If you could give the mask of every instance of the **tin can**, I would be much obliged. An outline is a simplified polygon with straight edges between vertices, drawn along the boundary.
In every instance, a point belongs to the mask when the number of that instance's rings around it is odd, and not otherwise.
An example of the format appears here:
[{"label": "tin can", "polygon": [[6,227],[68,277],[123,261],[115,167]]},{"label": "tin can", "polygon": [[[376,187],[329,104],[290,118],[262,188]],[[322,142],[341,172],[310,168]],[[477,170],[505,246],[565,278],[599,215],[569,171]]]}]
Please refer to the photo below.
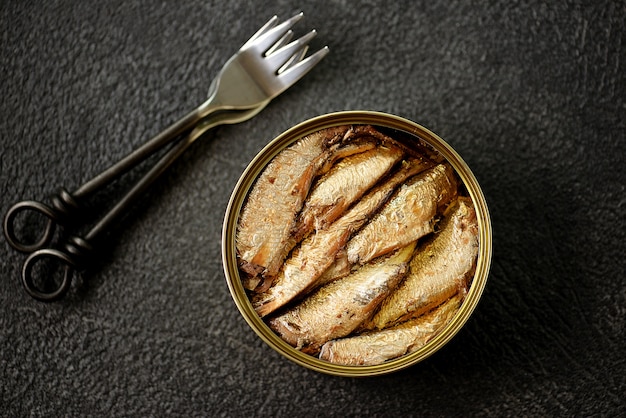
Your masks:
[{"label": "tin can", "polygon": [[[290,360],[300,365],[322,373],[343,376],[371,376],[384,374],[400,370],[420,362],[435,352],[449,341],[464,325],[477,305],[487,281],[492,255],[492,231],[489,213],[483,193],[475,177],[467,165],[453,148],[437,135],[419,124],[397,116],[373,111],[345,111],[318,116],[294,126],[278,136],[260,151],[247,167],[236,185],[229,202],[224,220],[222,238],[222,258],[226,281],[235,303],[245,320],[258,336],[272,348]],[[479,235],[479,245],[475,272],[468,292],[461,306],[451,321],[421,348],[414,352],[378,365],[364,366],[350,366],[334,364],[302,352],[288,344],[275,334],[255,311],[243,286],[237,264],[236,243],[237,224],[245,200],[255,181],[269,162],[283,150],[301,138],[325,128],[345,125],[369,125],[399,133],[408,138],[426,142],[442,155],[457,173],[474,205],[477,219]]]}]

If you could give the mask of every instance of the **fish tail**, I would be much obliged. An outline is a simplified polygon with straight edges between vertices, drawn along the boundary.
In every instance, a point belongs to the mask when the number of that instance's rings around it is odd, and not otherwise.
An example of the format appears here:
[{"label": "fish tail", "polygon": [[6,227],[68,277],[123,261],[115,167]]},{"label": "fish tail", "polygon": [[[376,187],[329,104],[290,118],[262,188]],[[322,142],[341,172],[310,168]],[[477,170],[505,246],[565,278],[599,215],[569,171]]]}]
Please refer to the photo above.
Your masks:
[{"label": "fish tail", "polygon": [[258,303],[260,304],[253,305],[254,309],[256,312],[260,317],[264,317],[270,314],[276,310],[279,306],[274,300],[269,300],[271,301],[264,302]]}]

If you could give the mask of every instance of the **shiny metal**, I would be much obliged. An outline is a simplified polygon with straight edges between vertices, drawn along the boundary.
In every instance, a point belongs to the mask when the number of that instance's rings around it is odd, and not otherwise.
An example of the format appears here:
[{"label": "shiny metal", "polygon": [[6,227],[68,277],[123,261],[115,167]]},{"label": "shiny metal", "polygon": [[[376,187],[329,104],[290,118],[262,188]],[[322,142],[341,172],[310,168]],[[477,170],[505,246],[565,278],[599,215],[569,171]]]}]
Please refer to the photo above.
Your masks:
[{"label": "shiny metal", "polygon": [[[92,179],[86,182],[71,193],[61,187],[59,193],[53,196],[51,206],[35,201],[22,201],[11,207],[4,218],[4,230],[6,238],[10,245],[19,251],[30,253],[22,270],[22,281],[27,292],[34,298],[44,301],[54,300],[63,296],[70,287],[73,270],[84,267],[93,250],[93,242],[105,231],[112,226],[146,188],[168,168],[192,143],[208,130],[218,125],[237,123],[247,120],[262,110],[269,102],[296,82],[315,66],[328,52],[328,47],[323,48],[305,59],[308,43],[315,35],[315,30],[294,41],[291,27],[302,18],[304,14],[300,13],[279,24],[275,15],[253,35],[225,65],[211,84],[207,101],[124,158]],[[83,236],[70,236],[62,245],[61,249],[45,248],[53,237],[55,225],[62,225],[70,229],[76,228],[80,222],[83,200],[140,163],[156,151],[173,142],[174,144],[149,171]],[[38,289],[32,278],[33,265],[45,258],[55,259],[65,266],[64,278],[50,291]],[[18,238],[15,230],[16,218],[23,212],[35,212],[47,219],[42,235],[33,243],[25,243]]]},{"label": "shiny metal", "polygon": [[[360,111],[348,111],[322,115],[299,124],[286,131],[270,142],[248,165],[235,187],[228,204],[222,232],[222,260],[227,283],[235,304],[246,321],[258,336],[272,348],[290,360],[300,365],[322,373],[343,376],[370,376],[391,373],[418,363],[434,353],[451,339],[467,321],[479,301],[487,281],[492,255],[492,227],[484,195],[475,177],[467,165],[453,148],[437,135],[419,124],[397,116],[378,112]],[[422,348],[413,353],[379,365],[371,366],[347,366],[330,363],[301,352],[289,345],[273,332],[257,314],[253,308],[243,287],[237,266],[235,241],[237,224],[244,202],[255,181],[272,158],[299,139],[322,129],[337,126],[368,124],[400,132],[408,138],[404,145],[416,144],[420,140],[427,142],[447,160],[459,176],[474,204],[478,221],[479,235],[479,250],[476,268],[472,283],[463,303],[451,322]]]}]

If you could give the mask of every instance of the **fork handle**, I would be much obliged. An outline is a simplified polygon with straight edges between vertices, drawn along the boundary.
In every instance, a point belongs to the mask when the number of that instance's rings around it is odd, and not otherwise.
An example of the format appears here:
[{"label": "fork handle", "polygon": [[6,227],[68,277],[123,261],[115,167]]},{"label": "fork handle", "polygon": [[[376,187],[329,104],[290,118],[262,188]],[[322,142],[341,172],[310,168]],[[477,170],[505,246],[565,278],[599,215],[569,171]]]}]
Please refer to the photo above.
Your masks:
[{"label": "fork handle", "polygon": [[[35,201],[21,201],[14,205],[8,210],[3,223],[5,235],[10,245],[18,251],[29,253],[45,247],[52,238],[55,225],[74,225],[81,221],[83,215],[81,211],[81,202],[86,196],[90,195],[130,170],[154,153],[178,138],[185,133],[190,131],[209,113],[218,107],[213,101],[208,100],[120,160],[80,186],[75,191],[70,192],[64,188],[60,188],[58,193],[53,195],[51,205]],[[18,238],[15,232],[15,219],[21,212],[33,212],[46,217],[46,227],[41,235],[35,243],[24,242]]]},{"label": "fork handle", "polygon": [[[28,294],[39,301],[49,302],[62,298],[70,288],[71,280],[74,270],[83,268],[93,256],[94,248],[94,243],[108,228],[112,226],[138,198],[206,129],[196,129],[175,143],[143,177],[86,233],[84,237],[72,236],[67,239],[60,250],[45,248],[32,252],[24,263],[22,270],[22,282]],[[36,286],[32,274],[34,265],[45,258],[56,260],[64,267],[63,279],[50,290],[42,290]]]},{"label": "fork handle", "polygon": [[90,241],[95,239],[114,222],[118,220],[121,216],[143,193],[174,161],[180,157],[183,153],[194,141],[200,135],[194,135],[193,132],[184,137],[174,144],[144,176],[111,208],[85,236],[85,240]]}]

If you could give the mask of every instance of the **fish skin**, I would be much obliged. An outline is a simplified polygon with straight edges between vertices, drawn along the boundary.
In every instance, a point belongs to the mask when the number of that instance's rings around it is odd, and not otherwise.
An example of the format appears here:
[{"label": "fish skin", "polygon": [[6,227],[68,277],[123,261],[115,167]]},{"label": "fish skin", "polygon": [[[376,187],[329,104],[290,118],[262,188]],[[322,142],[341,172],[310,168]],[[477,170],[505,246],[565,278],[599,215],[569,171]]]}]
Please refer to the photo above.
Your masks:
[{"label": "fish skin", "polygon": [[386,329],[368,332],[354,336],[330,341],[324,344],[320,351],[319,358],[337,364],[356,366],[376,365],[415,352],[424,346],[450,322],[461,305],[463,296],[460,292],[433,310],[417,318]]},{"label": "fish skin", "polygon": [[319,131],[300,139],[274,157],[258,178],[249,195],[240,215],[236,236],[236,242],[239,266],[245,274],[243,281],[246,288],[250,290],[257,286],[260,280],[258,276],[271,277],[275,276],[285,257],[295,244],[292,233],[296,220],[315,177],[330,169],[332,163],[338,159],[373,148],[375,144],[374,140],[365,138],[369,133],[358,127],[340,126]]},{"label": "fish skin", "polygon": [[384,301],[376,314],[366,326],[368,328],[382,329],[420,315],[438,305],[456,293],[459,289],[467,287],[467,281],[474,269],[479,247],[478,228],[475,210],[470,197],[460,197],[449,206],[444,215],[439,232],[432,238],[418,247],[409,267],[409,273],[393,294]]},{"label": "fish skin", "polygon": [[338,279],[346,276],[351,273],[352,269],[352,265],[348,261],[347,257],[345,254],[345,250],[342,249],[338,251],[334,261],[332,263],[317,280],[312,288],[307,289],[303,292],[306,294],[315,287],[318,287],[326,284]]},{"label": "fish skin", "polygon": [[339,217],[347,208],[386,175],[403,156],[403,151],[396,146],[382,146],[345,158],[333,166],[331,170],[316,182],[305,202],[295,233],[297,242],[315,229],[322,229]]},{"label": "fish skin", "polygon": [[337,255],[351,236],[365,224],[371,215],[377,211],[389,198],[397,187],[408,178],[424,170],[430,163],[419,160],[410,160],[403,162],[402,167],[383,183],[373,188],[338,219],[326,228],[309,235],[293,251],[289,258],[287,258],[271,286],[267,289],[253,296],[252,303],[255,310],[262,318],[286,304],[306,290],[315,287],[316,282],[333,263]]},{"label": "fish skin", "polygon": [[372,220],[359,231],[347,244],[346,251],[349,262],[353,264],[358,263],[362,264],[376,257],[403,246],[424,236],[433,231],[433,222],[438,210],[444,207],[457,193],[457,183],[453,169],[447,164],[439,164],[434,167],[420,174],[401,186],[391,199]]},{"label": "fish skin", "polygon": [[269,326],[289,344],[308,354],[317,354],[321,346],[329,340],[346,336],[372,315],[378,305],[395,287],[402,279],[407,269],[407,265],[415,248],[415,243],[412,243],[389,256],[374,260],[346,277],[332,282],[320,288],[297,305],[269,320]]}]

